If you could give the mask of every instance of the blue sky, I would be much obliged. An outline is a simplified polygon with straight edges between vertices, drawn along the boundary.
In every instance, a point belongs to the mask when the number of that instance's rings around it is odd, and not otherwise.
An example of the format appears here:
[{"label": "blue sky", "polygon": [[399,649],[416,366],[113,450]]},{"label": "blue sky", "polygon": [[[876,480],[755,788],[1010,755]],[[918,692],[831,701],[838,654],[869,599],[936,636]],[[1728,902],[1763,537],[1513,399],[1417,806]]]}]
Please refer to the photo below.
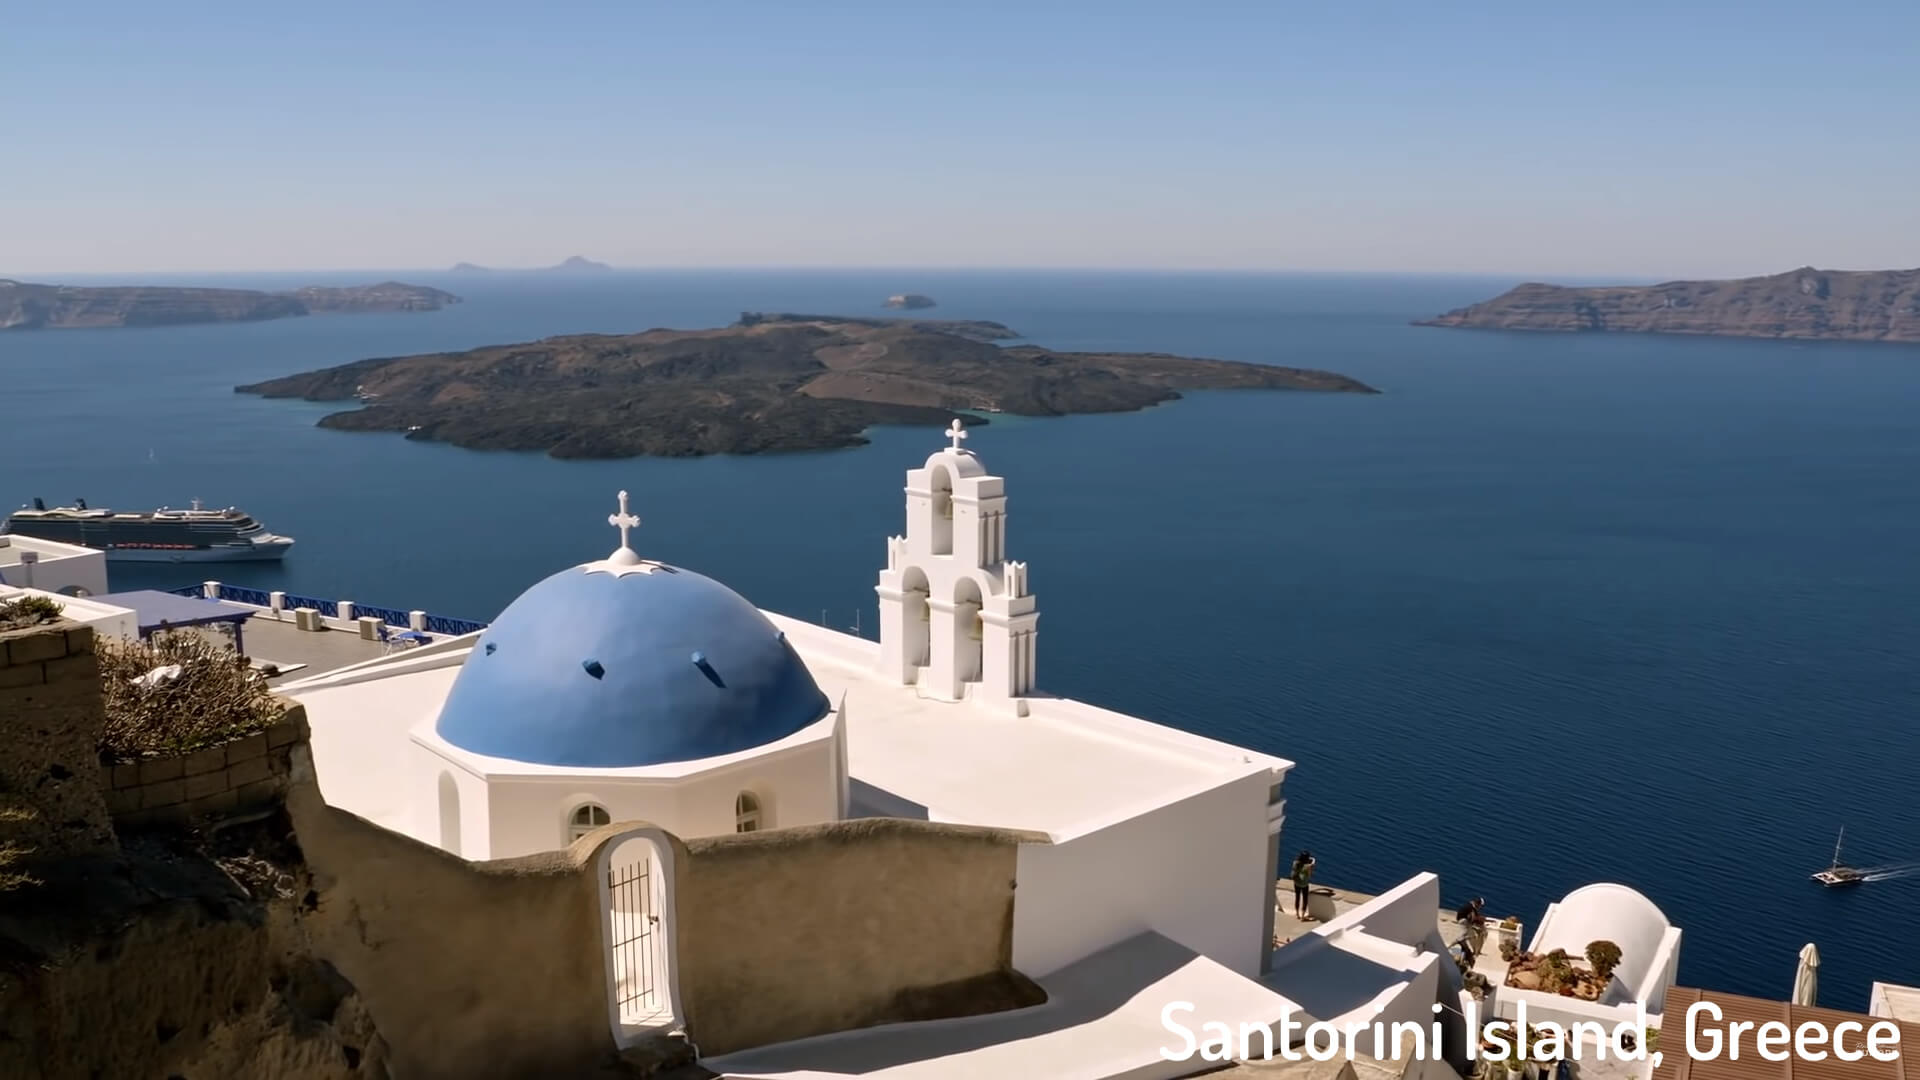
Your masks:
[{"label": "blue sky", "polygon": [[620,265],[1027,266],[1233,268],[1665,275],[1766,273],[1805,264],[1856,268],[1920,265],[1920,3],[1867,0],[1825,9],[1796,3],[1271,3],[724,2],[265,4],[111,2],[17,5],[0,24],[0,93],[9,104],[0,147],[0,274],[544,264],[577,252]]}]

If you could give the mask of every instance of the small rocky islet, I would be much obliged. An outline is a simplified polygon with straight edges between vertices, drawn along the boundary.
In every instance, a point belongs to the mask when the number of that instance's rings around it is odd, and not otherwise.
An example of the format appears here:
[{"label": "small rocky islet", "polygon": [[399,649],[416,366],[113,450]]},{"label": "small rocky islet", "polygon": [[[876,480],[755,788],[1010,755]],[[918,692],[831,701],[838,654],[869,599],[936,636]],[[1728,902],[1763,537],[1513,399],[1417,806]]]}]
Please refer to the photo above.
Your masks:
[{"label": "small rocky islet", "polygon": [[699,330],[655,329],[629,335],[583,334],[455,352],[371,359],[238,387],[237,392],[279,398],[357,402],[357,408],[324,416],[320,426],[344,430],[392,431],[475,449],[541,450],[559,458],[673,457],[827,449],[862,445],[866,428],[884,424],[945,424],[955,416],[1003,413],[1032,416],[1134,411],[1177,398],[1182,390],[1251,389],[1377,393],[1358,380],[1326,371],[1150,353],[1061,352],[1030,345],[1000,345],[1020,335],[1000,323],[748,313],[729,327]]}]

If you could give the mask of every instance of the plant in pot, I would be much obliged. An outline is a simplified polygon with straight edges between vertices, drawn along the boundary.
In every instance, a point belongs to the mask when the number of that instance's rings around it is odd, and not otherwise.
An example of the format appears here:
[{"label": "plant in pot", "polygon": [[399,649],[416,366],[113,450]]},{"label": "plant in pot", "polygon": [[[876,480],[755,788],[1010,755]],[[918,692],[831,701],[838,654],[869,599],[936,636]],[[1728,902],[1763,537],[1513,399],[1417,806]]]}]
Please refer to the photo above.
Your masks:
[{"label": "plant in pot", "polygon": [[1595,974],[1603,985],[1610,980],[1622,957],[1622,951],[1617,944],[1607,940],[1596,940],[1587,945],[1585,955]]},{"label": "plant in pot", "polygon": [[1556,949],[1540,959],[1536,970],[1539,980],[1539,991],[1555,995],[1564,994],[1574,986],[1577,980],[1577,974],[1564,950]]}]

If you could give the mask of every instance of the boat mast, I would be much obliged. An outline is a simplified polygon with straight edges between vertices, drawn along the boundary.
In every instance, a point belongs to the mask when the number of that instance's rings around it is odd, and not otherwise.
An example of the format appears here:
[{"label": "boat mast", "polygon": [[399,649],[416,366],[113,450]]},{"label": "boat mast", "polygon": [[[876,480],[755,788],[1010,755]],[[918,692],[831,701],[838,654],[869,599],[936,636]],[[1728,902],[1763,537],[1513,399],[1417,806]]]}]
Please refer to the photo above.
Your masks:
[{"label": "boat mast", "polygon": [[1844,839],[1844,826],[1842,826],[1836,841],[1836,846],[1832,862],[1832,866],[1836,868],[1840,866],[1841,847]]}]

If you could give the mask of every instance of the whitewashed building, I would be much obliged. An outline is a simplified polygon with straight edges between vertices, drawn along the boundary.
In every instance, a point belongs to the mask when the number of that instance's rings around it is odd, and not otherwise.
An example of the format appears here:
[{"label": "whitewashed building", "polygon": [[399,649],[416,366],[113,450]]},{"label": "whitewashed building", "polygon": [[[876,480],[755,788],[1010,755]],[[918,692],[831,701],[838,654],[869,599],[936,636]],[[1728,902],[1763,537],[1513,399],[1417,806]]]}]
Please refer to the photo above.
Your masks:
[{"label": "whitewashed building", "polygon": [[105,552],[86,547],[13,534],[0,534],[0,585],[35,589],[67,596],[85,596],[105,593],[109,590]]},{"label": "whitewashed building", "polygon": [[43,597],[60,605],[64,617],[92,627],[98,636],[135,640],[139,635],[137,613],[131,609],[92,598],[87,598],[35,588],[15,588],[0,584],[0,604],[31,596]]},{"label": "whitewashed building", "polygon": [[960,444],[967,434],[956,421],[947,446],[907,473],[905,535],[886,539],[878,584],[881,635],[878,643],[759,609],[717,581],[637,554],[625,494],[610,521],[621,533],[613,554],[553,573],[524,591],[484,632],[285,684],[283,692],[306,705],[319,787],[329,804],[473,860],[553,850],[606,822],[643,820],[685,838],[880,816],[1025,830],[1047,838],[1019,849],[1013,965],[1038,979],[1118,944],[1152,935],[1239,977],[1257,977],[1269,961],[1282,781],[1292,762],[1036,690],[1038,608],[1025,563],[1009,560],[1006,484]]}]

